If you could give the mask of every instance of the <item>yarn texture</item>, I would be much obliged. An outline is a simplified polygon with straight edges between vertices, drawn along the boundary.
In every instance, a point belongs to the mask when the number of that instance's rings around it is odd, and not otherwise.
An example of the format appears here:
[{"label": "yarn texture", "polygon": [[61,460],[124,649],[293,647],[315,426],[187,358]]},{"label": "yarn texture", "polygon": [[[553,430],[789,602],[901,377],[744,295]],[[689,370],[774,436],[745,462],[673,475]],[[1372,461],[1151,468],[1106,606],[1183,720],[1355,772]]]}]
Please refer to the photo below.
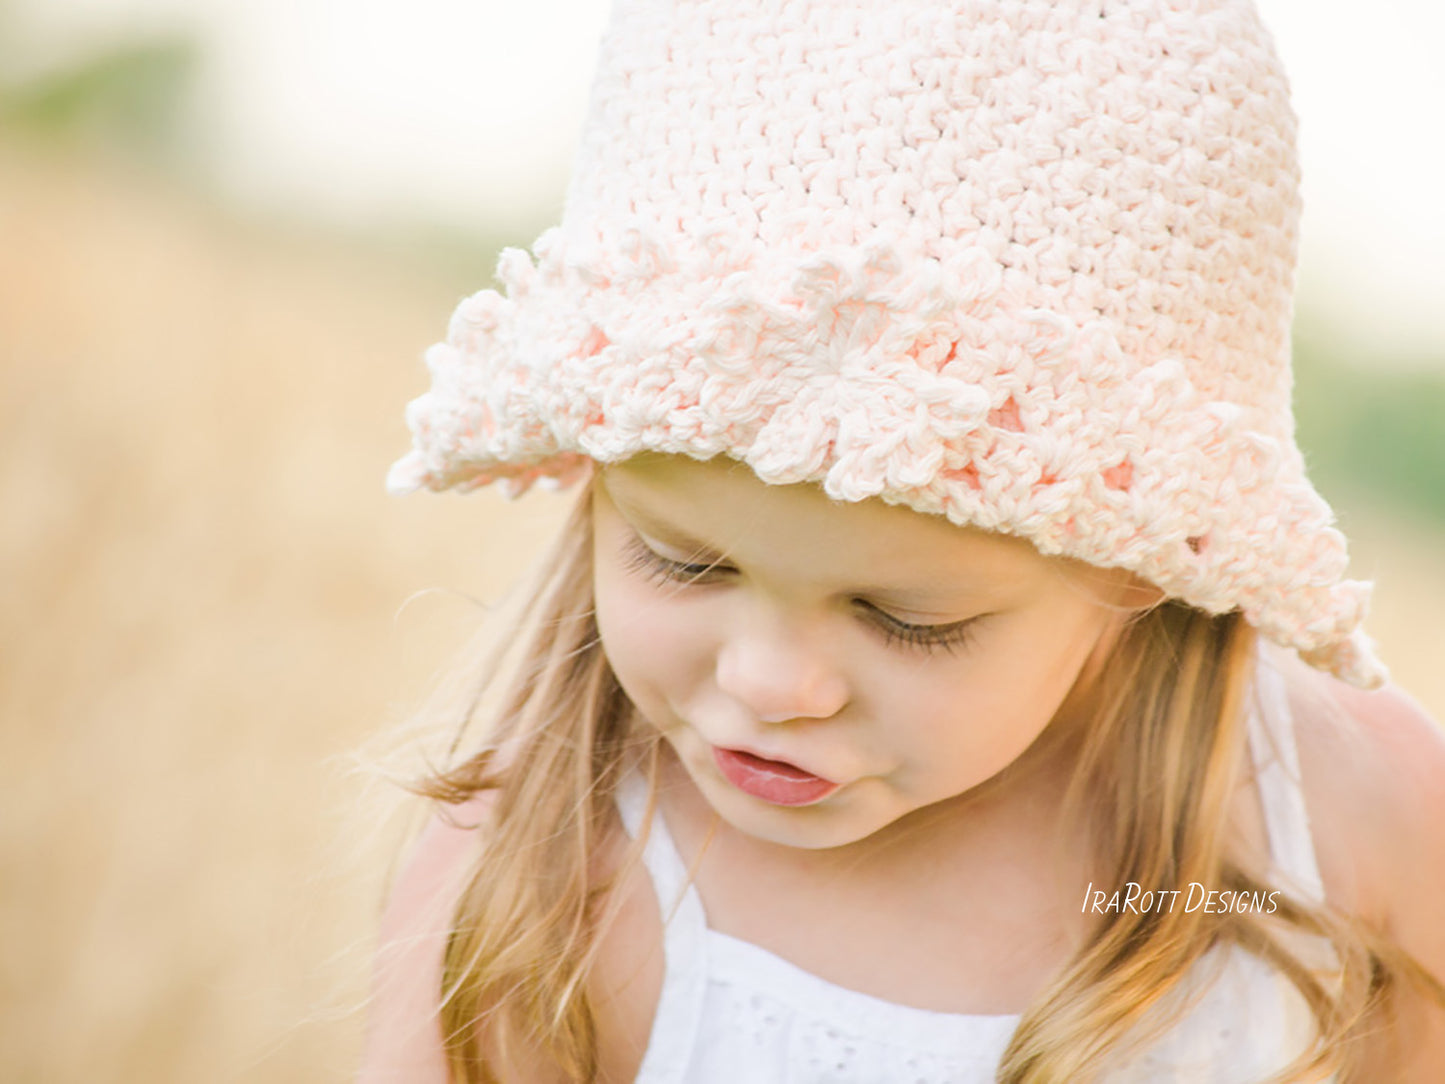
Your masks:
[{"label": "yarn texture", "polygon": [[433,387],[407,409],[415,447],[388,476],[393,492],[573,482],[591,468],[647,451],[737,458],[768,483],[818,483],[836,500],[879,498],[966,525],[1028,538],[1040,551],[1131,570],[1171,595],[1212,613],[1238,609],[1267,636],[1353,684],[1377,685],[1385,675],[1361,629],[1370,585],[1346,579],[1346,547],[1328,506],[1310,485],[1293,434],[1289,335],[1299,213],[1295,126],[1284,70],[1248,0],[620,0],[607,35],[563,219],[527,252],[506,250],[498,263],[502,292],[483,290],[458,306],[446,340],[426,354]]}]

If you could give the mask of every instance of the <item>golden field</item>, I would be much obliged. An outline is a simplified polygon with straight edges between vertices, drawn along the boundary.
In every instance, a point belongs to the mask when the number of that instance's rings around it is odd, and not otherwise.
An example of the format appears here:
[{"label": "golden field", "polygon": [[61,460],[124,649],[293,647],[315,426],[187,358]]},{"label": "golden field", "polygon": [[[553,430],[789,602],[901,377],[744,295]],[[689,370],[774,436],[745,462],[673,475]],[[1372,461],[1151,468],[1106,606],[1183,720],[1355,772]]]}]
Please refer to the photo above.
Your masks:
[{"label": "golden field", "polygon": [[150,177],[7,150],[0,153],[0,524],[0,715],[3,721],[0,920],[6,930],[0,1015],[0,1079],[8,1081],[343,1081],[352,1074],[369,943],[389,847],[378,838],[376,799],[352,753],[400,721],[443,655],[476,621],[476,605],[516,575],[560,509],[545,496],[506,508],[497,498],[392,500],[381,489],[387,463],[407,445],[399,408],[425,385],[418,351],[442,329],[456,290],[336,242],[298,239],[229,220]]},{"label": "golden field", "polygon": [[[400,407],[425,386],[419,351],[439,334],[459,294],[488,280],[484,265],[466,282],[374,247],[245,222],[144,173],[0,143],[0,735],[0,924],[0,1079],[8,1081],[346,1081],[355,1066],[370,936],[395,832],[384,826],[385,792],[353,754],[400,721],[451,647],[545,539],[562,506],[543,494],[509,506],[494,496],[386,498],[384,469],[406,445]],[[1380,580],[1373,628],[1402,683],[1439,715],[1445,714],[1445,534],[1346,505],[1360,572]]]}]

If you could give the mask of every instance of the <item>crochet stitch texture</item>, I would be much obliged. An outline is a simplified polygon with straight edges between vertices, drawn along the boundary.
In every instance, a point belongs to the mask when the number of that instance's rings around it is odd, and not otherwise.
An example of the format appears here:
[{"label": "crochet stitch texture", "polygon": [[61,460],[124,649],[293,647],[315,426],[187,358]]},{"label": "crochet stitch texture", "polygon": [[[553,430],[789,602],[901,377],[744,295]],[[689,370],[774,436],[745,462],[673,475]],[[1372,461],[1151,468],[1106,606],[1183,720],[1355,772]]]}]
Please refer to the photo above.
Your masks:
[{"label": "crochet stitch texture", "polygon": [[1299,208],[1295,129],[1284,72],[1248,0],[620,0],[607,35],[563,220],[526,252],[504,251],[497,271],[506,294],[485,289],[458,306],[447,339],[426,354],[433,387],[407,409],[416,447],[391,470],[393,492],[576,480],[589,468],[648,450],[742,460],[768,483],[816,482],[838,500],[876,498],[1030,540],[1041,552],[1134,571],[1169,594],[1212,613],[1238,609],[1266,635],[1356,685],[1378,684],[1384,674],[1361,630],[1370,585],[1345,579],[1346,544],[1305,475],[1290,411],[1289,331]]}]

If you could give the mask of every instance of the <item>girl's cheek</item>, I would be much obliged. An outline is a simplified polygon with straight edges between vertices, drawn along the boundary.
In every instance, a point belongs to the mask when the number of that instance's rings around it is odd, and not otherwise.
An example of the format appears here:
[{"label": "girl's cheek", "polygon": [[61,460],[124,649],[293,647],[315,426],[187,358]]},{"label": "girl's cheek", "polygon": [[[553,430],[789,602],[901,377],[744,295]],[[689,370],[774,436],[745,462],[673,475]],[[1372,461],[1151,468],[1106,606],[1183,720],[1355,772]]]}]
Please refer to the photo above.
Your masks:
[{"label": "girl's cheek", "polygon": [[641,695],[646,688],[675,694],[678,683],[695,681],[706,665],[705,621],[699,618],[696,605],[680,600],[671,592],[631,576],[615,573],[597,578],[597,617],[602,646],[616,675],[630,694]]}]

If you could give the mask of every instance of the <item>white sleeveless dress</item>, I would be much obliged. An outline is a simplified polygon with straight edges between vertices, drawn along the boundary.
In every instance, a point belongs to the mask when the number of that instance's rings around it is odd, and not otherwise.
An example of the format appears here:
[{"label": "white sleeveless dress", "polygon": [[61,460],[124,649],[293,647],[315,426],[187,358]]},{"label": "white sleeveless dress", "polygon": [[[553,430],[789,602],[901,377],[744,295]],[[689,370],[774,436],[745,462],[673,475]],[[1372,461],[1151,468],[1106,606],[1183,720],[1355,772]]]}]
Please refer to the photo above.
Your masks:
[{"label": "white sleeveless dress", "polygon": [[[665,977],[637,1084],[990,1084],[1019,1018],[1014,1015],[962,1015],[907,1007],[830,983],[760,947],[709,928],[702,904],[660,815],[655,817],[643,856],[664,918]],[[1265,1080],[1304,1050],[1313,1024],[1307,1005],[1289,981],[1254,955],[1229,947],[1203,958],[1186,984],[1190,1007],[1180,1021],[1109,1081],[1167,1081],[1185,1084],[1245,1084]],[[1323,898],[1301,787],[1293,727],[1280,676],[1261,658],[1255,706],[1249,720],[1249,738],[1272,855],[1271,882],[1314,902]],[[618,805],[628,832],[636,837],[645,814],[645,783],[634,775],[619,792]],[[1328,947],[1316,942],[1319,964],[1328,965]]]}]

